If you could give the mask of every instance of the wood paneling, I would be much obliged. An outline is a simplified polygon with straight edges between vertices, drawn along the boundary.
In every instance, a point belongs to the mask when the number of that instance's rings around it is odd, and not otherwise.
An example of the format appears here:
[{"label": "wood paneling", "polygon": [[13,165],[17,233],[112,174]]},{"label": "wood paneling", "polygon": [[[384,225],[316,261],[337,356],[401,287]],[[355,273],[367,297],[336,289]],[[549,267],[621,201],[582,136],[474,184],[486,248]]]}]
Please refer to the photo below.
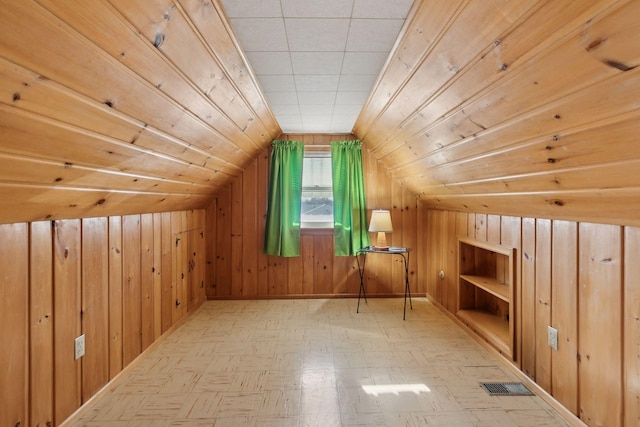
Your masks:
[{"label": "wood paneling", "polygon": [[0,213],[0,222],[10,222],[170,211],[205,207],[219,188],[239,173],[280,131],[218,5],[211,3],[175,2],[169,10],[162,2],[99,1],[77,4],[45,0],[4,3],[0,20],[0,129],[0,185],[13,194]]},{"label": "wood paneling", "polygon": [[[521,268],[516,287],[521,290],[516,313],[516,325],[521,354],[515,365],[556,399],[559,403],[589,426],[636,426],[638,418],[638,374],[637,287],[638,227],[507,216],[494,221],[489,215],[487,223],[487,236],[501,235],[501,245],[516,248]],[[462,229],[464,233],[476,230],[465,225],[472,220],[477,225],[478,214],[428,210],[427,240],[438,241],[448,247],[450,240],[441,236],[459,234],[448,225],[451,215],[456,215],[457,229]],[[453,314],[435,280],[428,276],[426,289],[430,297]],[[548,344],[547,331],[548,325],[558,329],[558,350],[553,350]],[[428,252],[430,264],[441,265],[437,253]],[[444,265],[446,275],[453,275],[456,267]],[[426,268],[430,275],[436,268]]]},{"label": "wood paneling", "polygon": [[81,276],[81,220],[59,220],[55,222],[53,245],[54,267],[54,372],[54,415],[55,423],[60,423],[75,411],[81,404],[81,388],[82,382],[81,367],[82,361],[74,358],[74,340],[81,335]]},{"label": "wood paneling", "polygon": [[54,370],[53,347],[53,273],[52,222],[48,221],[30,223],[30,257],[29,261],[30,271],[30,371],[30,417],[31,425],[42,426],[53,424],[53,374]]},{"label": "wood paneling", "polygon": [[85,402],[109,381],[109,246],[108,217],[86,219],[82,221],[82,332],[85,336],[85,355],[82,359],[82,402]]},{"label": "wood paneling", "polygon": [[[165,331],[181,321],[204,301],[205,217],[203,210],[173,213],[133,215],[121,217],[103,217],[0,225],[2,264],[0,279],[0,337],[10,343],[0,351],[3,369],[0,375],[0,423],[8,425],[58,425],[103,387],[149,345],[161,335],[163,298],[160,275],[154,289],[155,271],[165,273],[160,267],[163,250],[171,254],[172,239],[163,244],[160,234],[165,220],[168,230],[172,229],[172,217],[180,218],[174,228],[181,235],[190,236],[184,239],[190,253],[173,266],[170,259],[167,263],[170,280],[175,271],[189,271],[187,294],[191,296],[189,307],[172,323],[171,314]],[[74,339],[82,334],[85,336],[85,355],[76,361],[74,355]],[[143,279],[142,269],[148,270],[148,279]]]},{"label": "wood paneling", "polygon": [[[232,180],[218,195],[215,202],[206,211],[206,222],[213,231],[215,258],[208,254],[206,295],[211,298],[229,297],[234,298],[322,296],[356,296],[359,289],[359,274],[354,257],[335,257],[332,230],[302,230],[299,257],[285,258],[265,255],[262,251],[267,202],[266,197],[269,178],[268,171],[269,150],[265,150],[245,169],[242,175]],[[392,245],[412,247],[408,271],[412,295],[425,294],[419,266],[425,266],[427,255],[420,250],[425,243],[418,234],[419,227],[426,227],[427,218],[418,216],[419,207],[417,198],[394,178],[366,152],[366,143],[363,149],[363,163],[368,209],[391,209],[394,231],[389,236]],[[366,261],[365,282],[368,295],[404,295],[404,266],[401,257],[369,256]],[[351,134],[285,134],[280,139],[299,140],[311,145],[327,145],[331,142],[355,139]],[[454,254],[441,253],[452,261]],[[427,241],[427,251],[433,243]]]},{"label": "wood paneling", "polygon": [[552,272],[551,281],[552,285],[551,296],[551,325],[559,331],[558,351],[551,351],[551,358],[553,370],[552,381],[552,389],[555,398],[574,414],[578,414],[578,394],[575,389],[578,382],[578,342],[579,338],[578,323],[578,293],[578,228],[577,223],[565,221],[553,221],[552,232]]},{"label": "wood paneling", "polygon": [[624,399],[624,426],[630,426],[640,423],[640,286],[638,286],[638,277],[640,277],[640,265],[637,261],[640,250],[640,228],[634,228],[626,227],[624,238],[625,243],[624,252],[624,316],[623,320],[624,328],[624,378],[622,386],[625,392]]},{"label": "wood paneling", "polygon": [[578,344],[579,408],[580,418],[590,425],[603,425],[622,426],[623,381],[613,379],[620,378],[622,371],[622,313],[620,309],[623,305],[622,292],[622,231],[620,226],[580,223],[579,228],[580,247],[579,251],[578,304]]},{"label": "wood paneling", "polygon": [[[19,425],[27,425],[29,421],[29,410],[28,406],[29,386],[28,368],[29,364],[29,268],[29,251],[28,228],[26,224],[0,225],[0,237],[2,241],[0,248],[0,326],[0,338],[4,344],[0,353],[0,407],[0,424],[12,426]],[[47,417],[48,408],[41,408],[36,416]],[[42,356],[46,359],[46,353],[51,350],[46,346],[46,341],[40,341],[44,346]],[[46,340],[46,330],[37,337]],[[47,284],[45,281],[45,297]]]},{"label": "wood paneling", "polygon": [[367,141],[372,155],[431,208],[474,213],[523,216],[617,224],[640,225],[634,200],[639,187],[637,138],[639,109],[636,100],[640,91],[637,23],[634,18],[640,11],[640,3],[632,1],[601,0],[590,2],[416,2],[397,43],[355,125],[354,134]]}]

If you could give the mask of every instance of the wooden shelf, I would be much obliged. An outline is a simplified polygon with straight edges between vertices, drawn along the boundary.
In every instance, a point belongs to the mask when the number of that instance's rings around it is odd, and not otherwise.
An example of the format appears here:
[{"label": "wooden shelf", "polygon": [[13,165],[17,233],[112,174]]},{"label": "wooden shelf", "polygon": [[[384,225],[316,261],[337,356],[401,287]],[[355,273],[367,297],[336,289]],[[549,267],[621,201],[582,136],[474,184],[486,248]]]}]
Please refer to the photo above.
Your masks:
[{"label": "wooden shelf", "polygon": [[515,306],[512,300],[512,288],[515,283],[515,249],[487,242],[478,241],[460,236],[458,250],[458,296],[457,317],[473,331],[488,342],[509,359],[514,360],[515,329],[513,320],[515,319]]},{"label": "wooden shelf", "polygon": [[468,282],[501,299],[506,302],[510,302],[510,291],[508,283],[501,282],[493,278],[483,276],[465,275],[460,275],[460,278]]},{"label": "wooden shelf", "polygon": [[469,309],[467,310],[458,310],[457,317],[489,342],[501,352],[511,359],[512,353],[509,343],[510,343],[510,331],[509,322],[490,313],[482,310]]}]

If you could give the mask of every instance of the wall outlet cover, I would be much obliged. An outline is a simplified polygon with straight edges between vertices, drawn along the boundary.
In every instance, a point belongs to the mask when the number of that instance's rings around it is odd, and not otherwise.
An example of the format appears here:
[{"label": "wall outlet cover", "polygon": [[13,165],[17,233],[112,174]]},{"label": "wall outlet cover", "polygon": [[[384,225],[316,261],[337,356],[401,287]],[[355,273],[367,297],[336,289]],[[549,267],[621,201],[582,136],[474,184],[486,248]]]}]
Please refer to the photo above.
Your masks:
[{"label": "wall outlet cover", "polygon": [[558,349],[558,330],[550,326],[548,326],[548,345],[553,349],[557,351]]},{"label": "wall outlet cover", "polygon": [[75,348],[74,352],[75,356],[75,360],[77,360],[83,356],[84,356],[85,352],[85,335],[83,334],[75,338],[74,342]]}]

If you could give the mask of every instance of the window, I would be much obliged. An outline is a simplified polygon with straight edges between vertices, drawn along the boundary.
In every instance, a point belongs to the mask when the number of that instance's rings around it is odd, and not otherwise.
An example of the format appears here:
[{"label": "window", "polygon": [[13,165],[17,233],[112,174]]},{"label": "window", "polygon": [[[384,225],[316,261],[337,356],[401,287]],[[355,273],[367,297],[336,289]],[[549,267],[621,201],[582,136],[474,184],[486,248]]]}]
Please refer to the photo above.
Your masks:
[{"label": "window", "polygon": [[331,155],[330,151],[314,151],[312,146],[305,150],[303,165],[303,173],[301,209],[301,228],[333,228],[333,205],[332,174]]}]

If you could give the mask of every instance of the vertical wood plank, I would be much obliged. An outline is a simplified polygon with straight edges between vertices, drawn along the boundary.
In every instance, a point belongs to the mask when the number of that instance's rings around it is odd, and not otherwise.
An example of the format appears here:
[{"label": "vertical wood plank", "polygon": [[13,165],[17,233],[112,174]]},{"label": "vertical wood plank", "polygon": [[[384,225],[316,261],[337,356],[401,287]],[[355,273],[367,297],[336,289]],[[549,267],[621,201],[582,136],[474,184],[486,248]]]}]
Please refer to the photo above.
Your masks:
[{"label": "vertical wood plank", "polygon": [[467,237],[476,238],[476,214],[472,213],[468,213],[467,216]]},{"label": "vertical wood plank", "polygon": [[[499,219],[501,223],[500,228],[500,242],[502,245],[516,249],[515,266],[515,282],[512,287],[513,292],[512,297],[512,312],[515,319],[515,324],[511,323],[515,329],[515,340],[513,344],[514,359],[517,366],[521,368],[522,342],[522,298],[522,249],[521,245],[522,221],[520,217],[508,216],[503,216]],[[506,275],[508,275],[508,267],[505,262],[505,258],[498,258],[502,260],[500,268],[504,270]]]},{"label": "vertical wood plank", "polygon": [[205,242],[206,244],[206,274],[205,278],[206,294],[207,298],[211,298],[215,297],[216,293],[215,283],[216,279],[216,267],[217,247],[216,242],[217,238],[216,227],[217,200],[215,197],[205,211],[205,230],[207,238]]},{"label": "vertical wood plank", "polygon": [[580,249],[579,254],[579,309],[578,313],[579,335],[578,351],[580,356],[579,373],[580,418],[590,425],[622,426],[622,381],[610,379],[622,377],[622,316],[620,308],[622,303],[622,230],[620,226],[580,223],[579,228]]},{"label": "vertical wood plank", "polygon": [[429,209],[427,213],[427,241],[428,251],[431,255],[427,267],[426,277],[427,293],[437,302],[442,303],[442,294],[441,290],[442,286],[440,282],[438,274],[439,270],[443,268],[442,261],[442,253],[441,249],[442,237],[442,219],[443,215],[442,211],[433,210]]},{"label": "vertical wood plank", "polygon": [[231,263],[231,291],[232,295],[244,295],[243,284],[243,202],[244,198],[243,189],[243,174],[232,180],[231,185],[231,250],[229,263]]},{"label": "vertical wood plank", "polygon": [[85,402],[109,381],[109,242],[108,217],[82,219],[82,331],[85,336],[85,355],[82,359],[82,402]]},{"label": "vertical wood plank", "polygon": [[[332,283],[333,275],[333,235],[315,235],[314,238],[315,257],[314,278],[314,294],[327,295],[331,293],[333,289]],[[271,277],[270,279],[270,286],[271,284]]]},{"label": "vertical wood plank", "polygon": [[232,295],[231,277],[232,275],[231,271],[232,237],[230,232],[231,228],[231,200],[230,185],[221,191],[218,196],[216,222],[216,284],[216,296],[227,296]]},{"label": "vertical wood plank", "polygon": [[455,314],[457,310],[458,290],[458,285],[457,263],[458,257],[457,216],[456,212],[447,212],[447,225],[446,238],[444,248],[444,266],[443,270],[446,276],[442,280],[444,288],[444,296],[446,296],[446,307],[451,313]]},{"label": "vertical wood plank", "polygon": [[430,254],[428,251],[427,238],[427,209],[425,204],[419,198],[417,201],[417,241],[416,245],[417,249],[416,262],[417,275],[414,286],[412,283],[412,291],[415,287],[415,293],[426,293],[426,270],[428,261]]},{"label": "vertical wood plank", "polygon": [[[300,280],[303,276],[303,264],[302,243],[301,241],[300,248],[300,256],[296,257],[292,257],[287,259],[288,267],[287,274],[288,274],[286,287],[287,285],[286,293],[289,295],[302,295],[303,284],[302,280]],[[301,238],[302,241],[302,235]]]},{"label": "vertical wood plank", "polygon": [[171,222],[171,212],[162,213],[161,232],[161,288],[162,292],[161,311],[161,324],[162,328],[161,332],[164,334],[173,324],[173,308],[175,305],[175,296],[174,292],[175,286],[175,282],[174,269],[172,255],[172,250],[175,240],[172,233]]},{"label": "vertical wood plank", "polygon": [[187,241],[188,235],[182,233],[185,229],[183,222],[183,212],[179,211],[171,212],[171,233],[172,237],[171,252],[171,259],[173,275],[172,300],[172,324],[176,324],[185,315],[187,302],[183,295],[185,294],[187,271],[186,266],[187,260],[186,255]]},{"label": "vertical wood plank", "polygon": [[58,424],[74,412],[81,405],[81,359],[74,360],[74,341],[81,333],[81,227],[80,220],[59,220],[55,222],[54,241],[54,389],[55,402],[54,423]]},{"label": "vertical wood plank", "polygon": [[576,222],[555,220],[553,224],[552,267],[552,290],[551,325],[558,330],[558,352],[551,350],[552,360],[552,386],[553,396],[570,411],[578,416],[578,362],[577,358],[578,348],[578,286],[577,282],[578,272],[578,226]]},{"label": "vertical wood plank", "polygon": [[475,213],[475,227],[474,231],[476,239],[480,241],[487,241],[488,236],[487,221],[487,215],[483,214]]},{"label": "vertical wood plank", "polygon": [[122,217],[109,217],[109,305],[110,309],[109,318],[109,335],[110,339],[109,350],[109,374],[111,380],[123,369],[122,349],[123,319],[123,291],[122,282],[123,278],[122,271]]},{"label": "vertical wood plank", "polygon": [[536,222],[536,234],[535,295],[536,307],[535,305],[536,335],[536,347],[535,356],[536,368],[535,375],[537,383],[548,392],[551,393],[551,351],[548,345],[547,334],[547,326],[551,324],[551,273],[552,265],[551,253],[552,237],[551,220],[539,219]]},{"label": "vertical wood plank", "polygon": [[196,253],[194,254],[195,260],[194,272],[195,276],[195,283],[197,290],[197,305],[199,305],[206,300],[205,278],[206,262],[206,244],[207,236],[205,226],[205,210],[198,210],[196,213],[196,235],[197,243],[195,246]]},{"label": "vertical wood plank", "polygon": [[123,366],[127,366],[131,362],[141,353],[141,302],[140,267],[141,260],[140,231],[140,215],[128,215],[122,217],[123,244],[122,242],[123,263]]},{"label": "vertical wood plank", "polygon": [[[254,297],[257,296],[258,264],[259,240],[258,235],[258,229],[259,215],[257,206],[258,192],[258,160],[256,159],[243,171],[242,190],[243,195],[242,224],[242,252],[241,256],[242,270],[242,295]],[[302,286],[299,275],[297,282]]]},{"label": "vertical wood plank", "polygon": [[636,425],[640,423],[640,300],[640,288],[638,284],[640,280],[640,265],[637,261],[640,253],[640,227],[625,227],[624,268],[624,321],[623,325],[624,333],[624,378],[623,387],[625,391],[624,400],[624,426]]},{"label": "vertical wood plank", "polygon": [[144,351],[154,340],[154,240],[154,227],[153,214],[143,214],[140,217],[140,275],[141,300],[141,350]]},{"label": "vertical wood plank", "polygon": [[268,261],[268,295],[283,295],[287,288],[288,274],[288,262],[287,258],[268,255]]},{"label": "vertical wood plank", "polygon": [[[29,252],[28,224],[24,223],[0,225],[0,303],[0,339],[3,344],[3,349],[0,353],[0,425],[13,426],[28,425],[29,421],[28,413],[29,379],[28,364],[29,356],[29,284],[28,280]],[[41,336],[45,341],[39,344],[46,344],[46,330]],[[41,355],[46,357],[46,351]],[[47,293],[44,288],[45,298]],[[47,284],[43,283],[46,289]]]},{"label": "vertical wood plank", "polygon": [[302,264],[302,293],[306,295],[313,295],[314,266],[315,266],[314,243],[314,235],[303,234],[301,237],[300,247]]},{"label": "vertical wood plank", "polygon": [[162,213],[155,213],[153,216],[153,264],[152,268],[153,278],[153,341],[157,340],[162,335],[162,249]]},{"label": "vertical wood plank", "polygon": [[[52,223],[48,221],[30,223],[30,258],[29,262],[30,276],[30,378],[30,424],[36,426],[45,426],[53,423],[53,368],[53,308]],[[3,394],[0,402],[8,402]],[[0,413],[6,413],[4,408],[0,408]],[[108,368],[108,354],[105,362]],[[3,360],[0,365],[7,367]],[[0,323],[6,325],[4,318]],[[1,306],[5,298],[0,299]],[[0,385],[0,389],[8,389]],[[0,259],[7,259],[4,255]],[[3,419],[0,424],[5,424]],[[6,369],[9,373],[12,369]]]},{"label": "vertical wood plank", "polygon": [[526,375],[535,380],[536,329],[535,317],[536,299],[535,288],[536,248],[536,222],[534,218],[522,218],[522,251],[521,255],[522,269],[522,289],[521,294],[522,308],[521,312],[522,332],[521,341],[522,349],[521,356],[522,370]]},{"label": "vertical wood plank", "polygon": [[499,244],[501,243],[501,217],[498,215],[486,215],[487,227],[487,242]]},{"label": "vertical wood plank", "polygon": [[257,203],[257,216],[258,232],[254,240],[257,247],[257,295],[268,295],[268,256],[262,252],[263,247],[267,208],[267,201],[269,178],[269,149],[266,149],[257,156],[257,195],[256,199]]}]

